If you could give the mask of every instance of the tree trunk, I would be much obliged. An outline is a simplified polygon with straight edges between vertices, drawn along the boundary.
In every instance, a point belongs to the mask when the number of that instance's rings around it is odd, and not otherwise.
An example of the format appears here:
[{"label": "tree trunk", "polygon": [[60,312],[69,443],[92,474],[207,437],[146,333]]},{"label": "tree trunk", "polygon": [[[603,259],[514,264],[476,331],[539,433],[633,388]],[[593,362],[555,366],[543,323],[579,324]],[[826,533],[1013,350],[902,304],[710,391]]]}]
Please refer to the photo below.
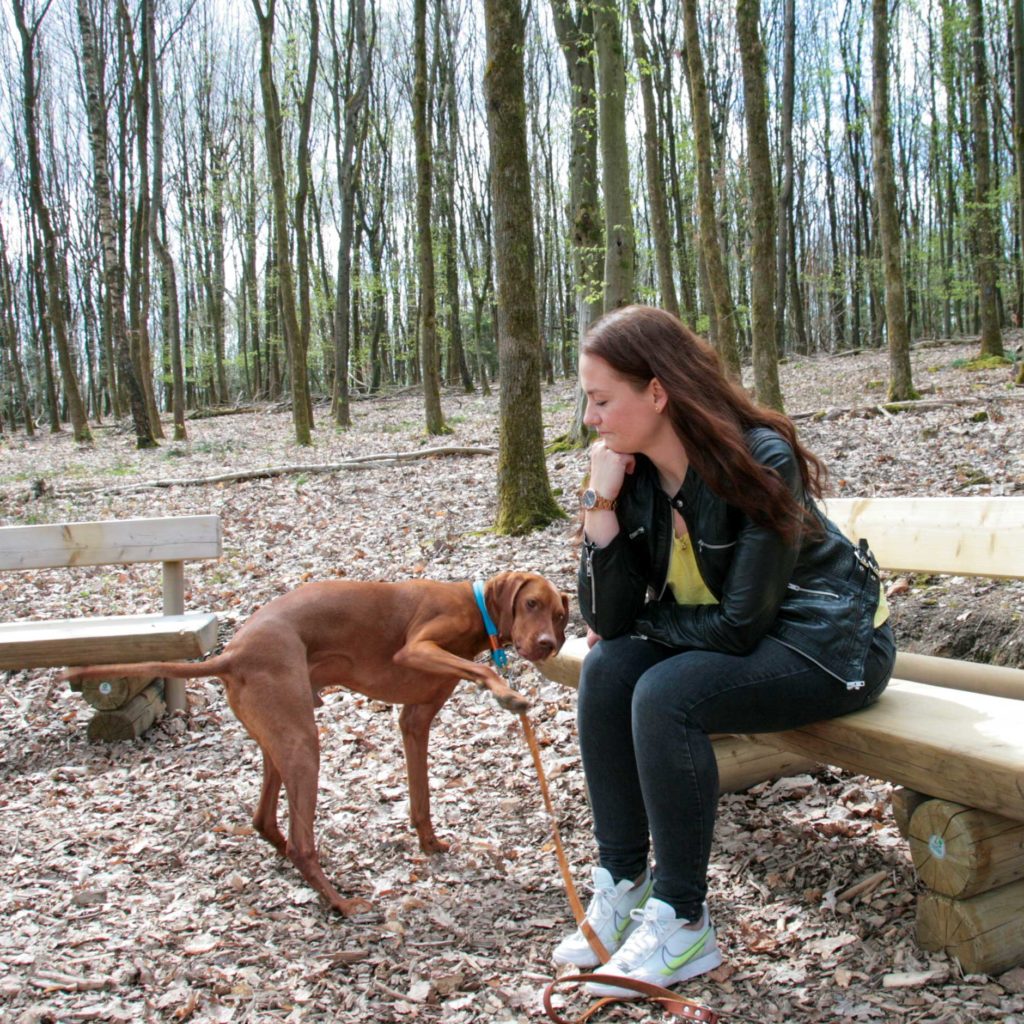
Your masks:
[{"label": "tree trunk", "polygon": [[[589,4],[582,4],[577,14],[572,12],[569,0],[550,0],[557,36],[565,57],[571,96],[569,178],[569,212],[573,274],[575,281],[577,332],[580,344],[591,323],[602,313],[602,260],[603,232],[599,208],[596,116],[597,101],[593,45],[594,35],[593,12]],[[586,400],[581,390],[577,390],[576,406],[567,441],[571,446],[584,447],[590,433],[583,422]]]},{"label": "tree trunk", "polygon": [[153,178],[149,212],[149,234],[160,268],[161,296],[161,319],[165,342],[170,348],[169,358],[171,373],[171,403],[175,441],[187,439],[185,420],[184,382],[176,267],[165,236],[166,220],[163,197],[164,134],[162,92],[154,41],[156,0],[142,0],[144,20],[147,26],[144,38],[144,59],[148,65],[148,76],[151,95],[150,116],[152,120]]},{"label": "tree trunk", "polygon": [[547,525],[564,515],[551,493],[545,462],[540,389],[541,346],[536,315],[533,220],[522,212],[532,210],[523,76],[524,24],[519,0],[485,0],[484,7],[488,66],[484,76],[490,158],[498,305],[498,342],[500,373],[500,441],[497,492],[496,531],[505,534],[521,534]]},{"label": "tree trunk", "polygon": [[[1014,131],[1017,183],[1017,201],[1019,258],[1020,264],[1019,272],[1024,279],[1024,0],[1012,0],[1012,27],[1014,88]],[[1024,385],[1024,359],[1020,363],[1016,379],[1017,385]],[[1024,309],[1018,308],[1018,319],[1024,323]]]},{"label": "tree trunk", "polygon": [[594,20],[598,61],[598,132],[601,154],[605,217],[605,236],[604,307],[606,311],[631,303],[634,299],[635,241],[629,178],[629,149],[626,133],[626,83],[621,29],[618,6],[610,2],[594,4]]},{"label": "tree trunk", "polygon": [[361,117],[369,87],[370,57],[366,34],[365,0],[354,0],[349,6],[354,44],[354,80],[347,96],[342,95],[342,55],[337,35],[333,1],[330,7],[330,35],[332,46],[332,100],[335,131],[335,148],[339,197],[341,207],[333,323],[332,328],[334,343],[334,385],[332,399],[332,413],[336,425],[347,427],[351,424],[348,377],[349,373],[351,276],[352,245],[356,191],[358,180],[357,144]]},{"label": "tree trunk", "polygon": [[972,126],[975,157],[975,208],[976,272],[979,294],[980,356],[1000,356],[1004,354],[1000,328],[997,269],[997,241],[993,208],[999,200],[992,187],[992,173],[987,105],[989,100],[989,84],[986,60],[982,0],[968,0],[973,70],[973,83],[971,91]]},{"label": "tree trunk", "polygon": [[644,144],[645,166],[652,234],[662,307],[679,317],[679,309],[672,263],[672,245],[664,180],[662,151],[659,133],[658,115],[652,81],[656,72],[644,35],[644,29],[639,4],[630,3],[629,10],[636,57],[639,68],[639,78],[644,116]]},{"label": "tree trunk", "polygon": [[750,190],[750,245],[752,350],[755,393],[761,405],[782,411],[783,405],[778,376],[778,359],[775,341],[775,194],[768,134],[765,76],[765,52],[759,36],[760,0],[737,0],[736,15],[742,65]]},{"label": "tree trunk", "polygon": [[777,223],[775,319],[775,341],[777,354],[786,352],[786,321],[787,279],[790,272],[796,274],[796,266],[790,267],[789,258],[793,228],[793,204],[794,170],[793,135],[795,64],[795,0],[783,0],[783,52],[781,130],[781,178],[777,211]]},{"label": "tree trunk", "polygon": [[260,0],[251,0],[260,30],[260,81],[265,119],[265,137],[273,207],[274,256],[282,328],[285,346],[290,357],[292,416],[297,444],[304,445],[312,444],[312,428],[306,382],[306,362],[295,304],[295,292],[288,238],[289,220],[288,215],[280,102],[273,76],[272,51],[276,0],[269,0],[267,12],[263,13]]},{"label": "tree trunk", "polygon": [[[64,303],[67,287],[66,269],[58,255],[58,241],[44,193],[40,158],[37,113],[38,90],[36,81],[35,42],[40,23],[50,5],[44,7],[42,15],[30,26],[26,24],[22,0],[13,0],[13,8],[22,48],[23,109],[28,168],[30,206],[40,234],[45,274],[45,312],[53,333],[64,391],[75,440],[81,442],[93,441],[71,354]],[[55,400],[51,405],[52,423],[60,424]]]},{"label": "tree trunk", "polygon": [[116,355],[121,383],[127,388],[138,448],[156,447],[157,443],[153,435],[144,390],[137,376],[130,350],[124,304],[124,275],[117,246],[116,225],[110,186],[106,113],[102,87],[101,59],[87,0],[78,0],[78,18],[82,44],[82,61],[87,97],[87,115],[93,163],[93,180],[96,199],[104,281],[110,308],[112,341]]},{"label": "tree trunk", "polygon": [[429,434],[438,435],[450,432],[444,421],[440,398],[440,375],[436,315],[436,295],[431,218],[432,162],[428,105],[428,80],[426,32],[426,0],[415,0],[414,9],[415,32],[414,39],[413,125],[415,141],[416,176],[416,225],[419,277],[419,325],[422,379],[424,392],[426,427]]},{"label": "tree trunk", "polygon": [[298,348],[301,355],[301,370],[299,382],[309,424],[313,427],[313,412],[309,380],[308,357],[312,328],[312,321],[309,240],[307,205],[310,189],[310,140],[316,79],[319,62],[319,11],[318,0],[309,0],[307,7],[309,17],[308,34],[309,51],[304,86],[299,105],[299,129],[296,158],[297,184],[294,206],[294,223],[299,312]]},{"label": "tree trunk", "polygon": [[740,362],[736,339],[736,318],[718,231],[712,149],[713,142],[707,86],[701,49],[697,5],[698,0],[682,0],[685,35],[685,46],[691,102],[698,182],[698,204],[701,246],[705,264],[708,286],[712,298],[716,346],[726,371],[734,379],[740,379]]},{"label": "tree trunk", "polygon": [[872,140],[876,197],[885,284],[885,306],[890,368],[889,401],[903,401],[916,397],[913,387],[909,351],[909,335],[906,316],[904,284],[889,117],[889,43],[888,0],[873,0],[873,75]]}]

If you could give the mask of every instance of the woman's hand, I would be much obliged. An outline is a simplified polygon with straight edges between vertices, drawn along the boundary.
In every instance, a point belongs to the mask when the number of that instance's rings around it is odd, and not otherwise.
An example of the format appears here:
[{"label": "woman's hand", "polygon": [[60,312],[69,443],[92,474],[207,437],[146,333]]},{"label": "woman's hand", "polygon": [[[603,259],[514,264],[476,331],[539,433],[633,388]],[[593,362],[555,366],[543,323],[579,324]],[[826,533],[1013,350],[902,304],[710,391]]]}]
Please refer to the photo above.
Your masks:
[{"label": "woman's hand", "polygon": [[589,480],[589,487],[605,498],[616,499],[621,489],[625,475],[633,472],[635,465],[635,455],[616,452],[606,446],[601,439],[592,444]]}]

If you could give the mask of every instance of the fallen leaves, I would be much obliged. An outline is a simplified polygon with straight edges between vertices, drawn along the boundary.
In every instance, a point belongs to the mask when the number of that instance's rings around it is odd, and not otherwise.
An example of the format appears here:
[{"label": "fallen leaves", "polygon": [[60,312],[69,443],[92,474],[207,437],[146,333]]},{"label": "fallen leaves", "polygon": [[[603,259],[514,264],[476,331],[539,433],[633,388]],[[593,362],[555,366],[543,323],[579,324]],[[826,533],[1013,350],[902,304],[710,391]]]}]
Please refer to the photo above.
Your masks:
[{"label": "fallen leaves", "polygon": [[[550,846],[550,829],[516,720],[464,685],[441,712],[431,738],[431,778],[437,828],[453,845],[447,856],[423,857],[408,824],[408,800],[396,709],[341,691],[318,712],[322,763],[317,835],[324,868],[345,893],[371,898],[375,912],[346,920],[326,912],[292,867],[254,833],[249,819],[260,785],[260,753],[233,717],[217,682],[190,682],[190,718],[168,718],[139,743],[97,748],[85,743],[86,706],[43,672],[0,677],[0,914],[0,1016],[13,1022],[162,1020],[208,1022],[530,1022],[542,1019],[540,992],[553,973],[549,950],[572,920]],[[924,957],[913,942],[915,880],[906,847],[887,814],[888,785],[823,770],[724,797],[712,855],[710,904],[726,963],[682,990],[721,1011],[723,1023],[853,1021],[918,1024],[1024,1021],[1024,975],[965,980],[942,958]],[[509,568],[541,571],[572,592],[576,569],[566,523],[522,539],[490,534],[495,494],[493,457],[431,459],[334,476],[278,477],[219,486],[30,498],[17,474],[43,465],[55,485],[68,478],[93,487],[165,477],[172,446],[139,454],[125,437],[110,434],[85,451],[65,436],[5,437],[0,516],[14,522],[219,512],[226,528],[222,561],[187,568],[188,604],[223,614],[222,640],[260,605],[307,578],[469,578]],[[853,494],[948,493],[958,484],[956,443],[921,445],[926,428],[984,450],[969,456],[991,478],[1024,481],[1016,405],[1006,405],[1007,423],[964,422],[965,410],[953,405],[902,416],[800,421],[801,435]],[[530,693],[544,767],[575,878],[588,879],[593,845],[575,729],[575,695],[515,663],[515,683]],[[137,567],[0,576],[0,619],[159,609],[159,572]],[[267,413],[190,422],[191,442],[174,445],[174,476],[200,477],[314,460],[291,444],[288,415]],[[355,403],[352,431],[317,430],[317,463],[424,446],[418,396]],[[878,378],[885,353],[838,360],[794,360],[781,368],[789,409],[821,408],[825,387],[842,389],[854,406],[863,381]],[[446,394],[459,446],[492,445],[497,400]],[[550,457],[548,471],[568,510],[585,468],[584,452]],[[572,387],[549,388],[548,438],[562,431],[572,410]],[[923,583],[897,580],[888,589],[896,614]],[[607,1020],[651,1020],[647,1008],[617,1008]],[[953,373],[918,370],[954,388]],[[977,630],[981,611],[957,625]]]}]

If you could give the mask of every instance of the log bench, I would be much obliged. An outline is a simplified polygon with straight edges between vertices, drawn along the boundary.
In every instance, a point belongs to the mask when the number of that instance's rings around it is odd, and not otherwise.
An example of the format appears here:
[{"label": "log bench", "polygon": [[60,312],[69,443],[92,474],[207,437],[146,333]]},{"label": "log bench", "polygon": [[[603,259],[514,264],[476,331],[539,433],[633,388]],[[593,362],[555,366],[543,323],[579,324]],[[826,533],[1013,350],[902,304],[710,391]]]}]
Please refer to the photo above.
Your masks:
[{"label": "log bench", "polygon": [[[1024,962],[1024,670],[899,652],[892,680],[877,704],[861,711],[794,730],[763,735],[713,737],[723,792],[743,790],[754,783],[801,772],[822,763],[896,783],[892,809],[900,830],[908,838],[915,867],[924,888],[917,905],[917,939],[923,949],[948,951],[969,972],[996,974]],[[1024,579],[1024,497],[831,499],[827,504],[829,517],[854,541],[866,536],[882,568],[896,572]],[[548,678],[575,687],[587,648],[585,638],[574,638],[540,668]]]},{"label": "log bench", "polygon": [[[44,621],[17,621],[0,624],[0,671],[118,662],[199,658],[212,650],[217,640],[217,616],[206,612],[184,612],[184,565],[187,560],[220,558],[222,549],[220,517],[203,515],[5,527],[0,528],[0,570],[25,570],[147,563],[162,563],[162,614],[72,618]],[[167,710],[186,710],[185,680],[112,679],[76,683],[86,700],[97,709],[87,728],[91,741],[136,738]]]}]

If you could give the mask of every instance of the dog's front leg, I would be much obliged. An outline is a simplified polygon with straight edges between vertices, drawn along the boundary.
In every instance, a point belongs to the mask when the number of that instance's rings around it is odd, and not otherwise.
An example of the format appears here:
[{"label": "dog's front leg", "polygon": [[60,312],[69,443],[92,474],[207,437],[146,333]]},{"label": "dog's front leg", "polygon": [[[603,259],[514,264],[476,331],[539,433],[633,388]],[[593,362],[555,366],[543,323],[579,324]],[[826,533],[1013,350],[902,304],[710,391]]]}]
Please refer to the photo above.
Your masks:
[{"label": "dog's front leg", "polygon": [[394,655],[394,663],[403,667],[436,674],[443,674],[474,681],[488,689],[503,708],[512,712],[521,714],[529,709],[529,702],[519,693],[507,685],[501,677],[488,665],[467,660],[451,653],[432,640],[420,639],[408,643]]},{"label": "dog's front leg", "polygon": [[450,689],[442,699],[431,703],[404,705],[399,720],[406,760],[410,798],[410,821],[417,834],[422,851],[427,854],[442,853],[448,850],[449,844],[439,839],[434,832],[431,819],[428,768],[428,748],[430,727],[437,712],[447,699]]}]

